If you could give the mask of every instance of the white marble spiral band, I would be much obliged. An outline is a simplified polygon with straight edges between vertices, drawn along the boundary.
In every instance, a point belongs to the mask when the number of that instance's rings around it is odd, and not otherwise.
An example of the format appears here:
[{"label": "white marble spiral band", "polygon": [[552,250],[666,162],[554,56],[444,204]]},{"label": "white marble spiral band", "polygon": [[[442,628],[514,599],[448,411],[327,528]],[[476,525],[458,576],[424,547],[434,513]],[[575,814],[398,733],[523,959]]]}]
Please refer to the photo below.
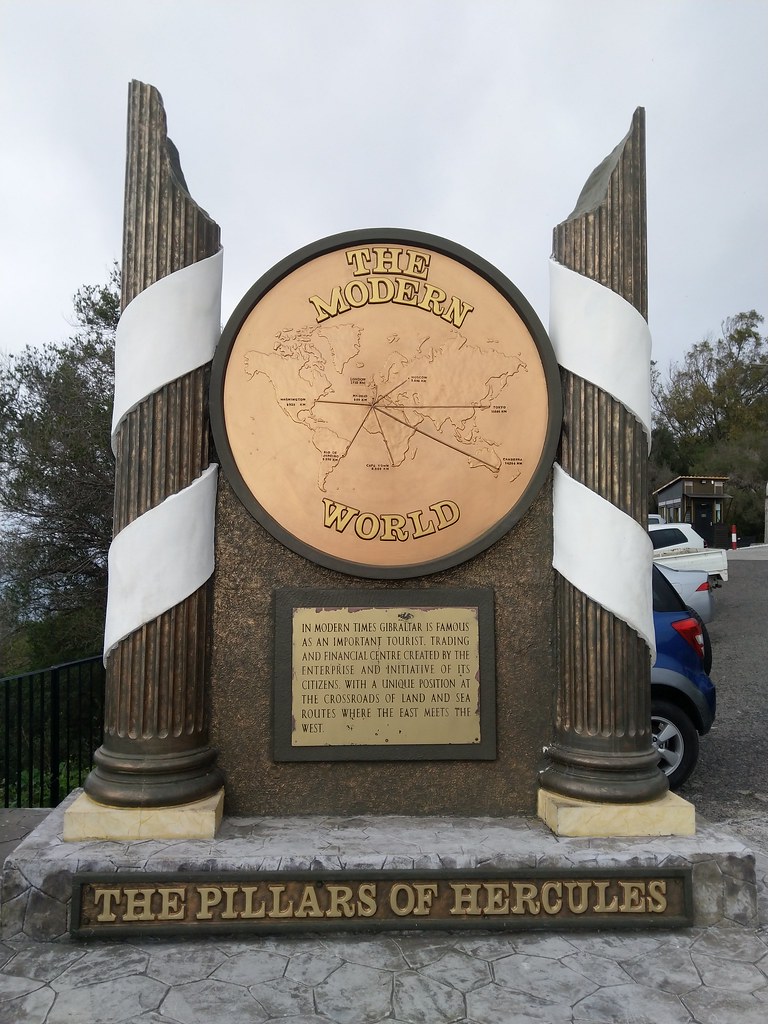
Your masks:
[{"label": "white marble spiral band", "polygon": [[[214,524],[218,465],[212,464],[193,483],[135,519],[114,538],[109,553],[109,583],[103,660],[122,639],[187,598],[206,582],[214,570]],[[222,250],[216,254],[164,277],[140,293],[124,310],[117,330],[115,360],[115,397],[112,428],[113,446],[117,429],[130,410],[166,384],[211,361],[220,332]]]},{"label": "white marble spiral band", "polygon": [[220,332],[221,296],[223,253],[220,249],[215,255],[190,265],[159,280],[137,295],[122,313],[117,329],[115,345],[115,393],[112,427],[112,437],[127,413],[145,398],[171,381],[211,361]]},{"label": "white marble spiral band", "polygon": [[[646,530],[623,511],[574,479],[556,464],[554,479],[554,566],[573,586],[633,628],[645,640],[655,657],[655,640],[652,603],[652,546]],[[608,288],[552,261],[551,266],[550,337],[560,365],[612,395],[638,418],[650,438],[651,421],[650,400],[650,334],[645,319],[630,303]]]},{"label": "white marble spiral band", "polygon": [[631,304],[610,289],[551,260],[550,265],[550,337],[560,365],[601,388],[627,407],[641,421],[650,441],[651,421],[650,367],[651,349],[651,335],[645,319]]},{"label": "white marble spiral band", "polygon": [[580,591],[633,627],[655,654],[655,643],[652,608],[652,546],[647,531],[628,515],[584,485],[576,481],[555,463],[554,472],[554,540],[553,567]]},{"label": "white marble spiral band", "polygon": [[218,465],[212,464],[191,485],[172,495],[125,527],[112,542],[109,553],[109,587],[105,631],[104,660],[123,638],[183,600],[205,583],[214,570],[214,537],[215,503]]}]

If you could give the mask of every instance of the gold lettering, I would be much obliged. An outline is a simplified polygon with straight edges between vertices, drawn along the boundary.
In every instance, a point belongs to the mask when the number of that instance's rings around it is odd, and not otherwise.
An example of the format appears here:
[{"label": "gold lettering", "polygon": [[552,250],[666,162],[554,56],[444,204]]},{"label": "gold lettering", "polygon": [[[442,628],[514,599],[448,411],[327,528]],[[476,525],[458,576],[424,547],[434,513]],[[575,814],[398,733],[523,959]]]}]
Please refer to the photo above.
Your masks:
[{"label": "gold lettering", "polygon": [[[408,883],[396,883],[391,887],[389,900],[391,910],[398,916],[405,916],[413,913],[415,902],[415,896],[414,889]],[[401,893],[405,897],[404,902],[400,900]]]},{"label": "gold lettering", "polygon": [[[562,908],[563,903],[562,896],[562,882],[545,882],[541,888],[540,893],[542,910],[548,914],[554,914],[559,913]],[[554,893],[555,898],[551,899]]]},{"label": "gold lettering", "polygon": [[454,897],[454,901],[453,905],[450,909],[450,914],[455,915],[464,913],[470,915],[479,915],[482,913],[478,901],[478,894],[482,884],[476,883],[450,883]]},{"label": "gold lettering", "polygon": [[433,900],[437,895],[438,891],[438,886],[434,883],[414,883],[413,888],[416,894],[416,904],[413,912],[414,916],[425,916],[429,915]]},{"label": "gold lettering", "polygon": [[534,916],[540,915],[540,904],[537,898],[537,886],[530,883],[513,883],[514,897],[514,902],[511,903],[511,913],[516,914],[523,914],[527,912]]},{"label": "gold lettering", "polygon": [[484,912],[486,915],[509,914],[509,882],[490,882],[485,885],[487,896],[487,904]]},{"label": "gold lettering", "polygon": [[349,311],[350,307],[343,298],[340,285],[333,288],[329,301],[326,303],[317,295],[310,296],[308,301],[315,307],[316,315],[316,321],[320,323],[331,317],[335,317],[340,313]]},{"label": "gold lettering", "polygon": [[102,907],[95,920],[101,922],[113,922],[117,919],[117,915],[111,910],[111,904],[119,903],[121,897],[121,893],[120,889],[102,889],[94,888],[94,902],[98,909],[98,902],[103,901]]},{"label": "gold lettering", "polygon": [[649,881],[647,889],[648,911],[652,913],[662,913],[667,909],[668,903],[666,895],[667,889],[667,884],[665,880],[661,879],[654,879]]},{"label": "gold lettering", "polygon": [[625,913],[629,912],[632,913],[643,912],[645,909],[645,889],[646,887],[644,882],[628,882],[620,881],[619,885],[622,891],[622,898],[620,906],[620,912]]},{"label": "gold lettering", "polygon": [[294,908],[292,900],[288,900],[286,906],[281,906],[281,900],[286,890],[286,886],[282,885],[267,885],[272,897],[272,904],[267,916],[271,918],[289,918],[294,916]]},{"label": "gold lettering", "polygon": [[460,328],[469,312],[473,311],[474,307],[470,304],[452,295],[450,301],[450,305],[441,314],[441,318],[447,322],[452,323],[458,328]]},{"label": "gold lettering", "polygon": [[370,303],[382,303],[391,302],[395,295],[396,288],[392,279],[385,276],[369,277],[368,281],[370,288]]},{"label": "gold lettering", "polygon": [[324,512],[324,526],[327,528],[335,528],[338,532],[342,533],[353,519],[359,515],[359,510],[351,507],[334,502],[327,498],[323,498]]},{"label": "gold lettering", "polygon": [[407,514],[408,518],[412,521],[414,528],[413,537],[416,539],[433,534],[437,531],[434,524],[430,518],[427,528],[423,526],[422,519],[424,512],[421,510],[415,510]]},{"label": "gold lettering", "polygon": [[213,915],[210,908],[216,906],[221,902],[222,896],[221,886],[197,886],[197,890],[200,898],[200,908],[196,916],[196,920],[208,920],[212,919]]},{"label": "gold lettering", "polygon": [[395,541],[393,540],[406,541],[410,535],[405,528],[406,524],[406,519],[402,515],[382,513],[380,518],[382,523],[382,532],[381,539],[384,541]]},{"label": "gold lettering", "polygon": [[[588,899],[591,883],[586,881],[566,881],[565,883],[567,904],[570,911],[576,914],[583,914],[588,908]],[[578,899],[575,895],[578,890]]]},{"label": "gold lettering", "polygon": [[379,518],[374,514],[369,512],[365,512],[358,515],[355,525],[355,532],[362,540],[370,540],[376,537],[380,530],[380,523]]},{"label": "gold lettering", "polygon": [[598,891],[597,899],[593,906],[593,910],[598,913],[617,913],[619,908],[618,901],[618,897],[614,895],[609,903],[606,902],[607,891],[611,883],[607,881],[595,881],[594,884]]},{"label": "gold lettering", "polygon": [[225,903],[225,908],[220,915],[222,919],[229,920],[237,919],[241,914],[234,909],[234,898],[241,886],[221,886],[226,898]]},{"label": "gold lettering", "polygon": [[344,885],[334,885],[328,884],[326,887],[330,901],[326,916],[336,918],[343,916],[352,918],[355,914],[355,908],[351,905],[352,895],[352,891],[351,887]]},{"label": "gold lettering", "polygon": [[390,247],[374,246],[373,251],[375,258],[375,265],[372,272],[379,274],[395,273],[399,272],[399,258],[403,251],[402,247]]},{"label": "gold lettering", "polygon": [[458,506],[455,502],[448,500],[443,500],[428,506],[435,514],[437,518],[437,529],[442,530],[452,525],[458,521],[460,517],[460,511]]},{"label": "gold lettering", "polygon": [[398,304],[417,305],[418,295],[418,286],[416,282],[404,277],[395,278],[397,286],[396,293],[392,301]]},{"label": "gold lettering", "polygon": [[420,301],[416,304],[421,308],[438,316],[442,315],[441,303],[447,298],[446,293],[441,289],[436,286],[430,284],[426,284],[424,294]]},{"label": "gold lettering", "polygon": [[402,272],[407,275],[417,277],[423,280],[427,279],[428,272],[431,260],[431,255],[411,249],[406,249],[407,263],[405,270]]},{"label": "gold lettering", "polygon": [[358,893],[358,914],[362,917],[371,917],[375,915],[377,908],[377,890],[376,883],[363,883],[359,886]]},{"label": "gold lettering", "polygon": [[183,919],[185,911],[185,890],[182,888],[160,888],[161,905],[158,920],[179,920]]},{"label": "gold lettering", "polygon": [[355,276],[360,276],[368,272],[368,265],[370,262],[370,250],[367,248],[359,248],[346,251],[346,256],[347,262],[350,266],[354,266],[353,272]]},{"label": "gold lettering", "polygon": [[344,297],[348,304],[355,308],[360,308],[364,306],[369,302],[370,294],[367,288],[361,281],[353,280],[348,282],[344,288]]},{"label": "gold lettering", "polygon": [[319,918],[323,918],[323,912],[318,900],[314,885],[308,884],[304,888],[299,904],[295,910],[295,917],[300,918],[308,917]]},{"label": "gold lettering", "polygon": [[263,900],[257,909],[254,908],[254,897],[258,890],[258,886],[243,886],[242,889],[244,896],[244,908],[241,914],[241,918],[246,920],[261,918],[265,917],[266,909]]},{"label": "gold lettering", "polygon": [[128,889],[127,887],[124,891],[126,896],[127,902],[126,910],[123,919],[126,921],[147,921],[152,920],[153,916],[151,908],[151,899],[152,895],[156,890],[151,888]]}]

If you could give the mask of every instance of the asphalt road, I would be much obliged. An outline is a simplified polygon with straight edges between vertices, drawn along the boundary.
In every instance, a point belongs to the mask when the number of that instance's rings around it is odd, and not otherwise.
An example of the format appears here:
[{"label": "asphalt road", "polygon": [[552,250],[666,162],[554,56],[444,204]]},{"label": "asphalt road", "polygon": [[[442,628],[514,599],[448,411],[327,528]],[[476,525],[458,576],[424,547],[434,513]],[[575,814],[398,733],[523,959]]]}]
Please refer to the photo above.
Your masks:
[{"label": "asphalt road", "polygon": [[765,821],[768,811],[768,546],[734,552],[729,559],[729,581],[715,592],[716,614],[709,627],[713,650],[712,678],[717,686],[717,714],[711,733],[701,738],[699,762],[691,777],[678,793],[695,804],[698,814],[712,822],[733,825],[739,832],[749,832],[750,822]]}]

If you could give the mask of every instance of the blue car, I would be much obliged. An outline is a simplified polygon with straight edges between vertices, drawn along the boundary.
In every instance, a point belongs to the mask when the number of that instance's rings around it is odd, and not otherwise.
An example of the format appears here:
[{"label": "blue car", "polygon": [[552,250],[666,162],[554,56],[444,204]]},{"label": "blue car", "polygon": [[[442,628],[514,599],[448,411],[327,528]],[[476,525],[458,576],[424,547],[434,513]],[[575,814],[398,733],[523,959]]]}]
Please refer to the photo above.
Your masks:
[{"label": "blue car", "polygon": [[654,620],[657,654],[651,673],[652,723],[652,738],[659,755],[659,766],[667,776],[671,790],[680,787],[694,770],[698,758],[699,736],[707,733],[712,726],[716,709],[716,687],[704,670],[705,646],[705,626],[684,604],[672,586],[654,565],[653,570],[653,594]]}]

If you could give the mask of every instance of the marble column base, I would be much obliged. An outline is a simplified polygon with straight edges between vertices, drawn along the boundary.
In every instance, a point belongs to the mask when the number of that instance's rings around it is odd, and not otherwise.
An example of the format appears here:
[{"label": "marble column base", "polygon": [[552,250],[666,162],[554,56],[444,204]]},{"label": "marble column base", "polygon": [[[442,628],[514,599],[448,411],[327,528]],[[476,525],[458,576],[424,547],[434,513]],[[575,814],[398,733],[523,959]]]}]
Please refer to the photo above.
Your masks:
[{"label": "marble column base", "polygon": [[557,794],[542,788],[538,792],[538,815],[555,835],[577,837],[691,836],[696,834],[695,809],[691,803],[670,792],[658,799],[641,803],[604,803],[581,800]]},{"label": "marble column base", "polygon": [[213,839],[222,821],[224,802],[223,787],[216,795],[194,802],[176,806],[144,807],[118,807],[98,803],[83,792],[65,811],[63,818],[63,840],[68,843],[89,840],[195,839]]}]

